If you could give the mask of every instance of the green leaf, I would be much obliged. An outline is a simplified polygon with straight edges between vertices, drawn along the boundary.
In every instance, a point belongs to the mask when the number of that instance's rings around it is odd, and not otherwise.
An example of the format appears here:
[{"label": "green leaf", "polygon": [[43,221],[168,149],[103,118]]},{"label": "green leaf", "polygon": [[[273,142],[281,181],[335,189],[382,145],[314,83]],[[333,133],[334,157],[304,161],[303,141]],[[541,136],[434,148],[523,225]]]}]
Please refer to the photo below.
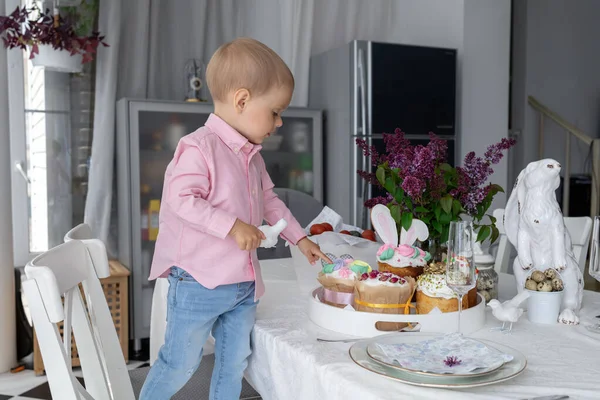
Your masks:
[{"label": "green leaf", "polygon": [[390,206],[390,211],[392,216],[394,220],[397,224],[401,222],[401,216],[402,218],[401,212],[401,208],[399,205],[395,204]]},{"label": "green leaf", "polygon": [[440,236],[440,243],[447,243],[449,234],[449,225],[443,225],[442,228]]},{"label": "green leaf", "polygon": [[427,214],[423,216],[422,215],[420,219],[426,224],[429,224],[432,218],[432,216],[431,214]]},{"label": "green leaf", "polygon": [[492,223],[492,224],[496,224],[497,220],[493,215],[487,214],[486,214]]},{"label": "green leaf", "polygon": [[385,181],[385,175],[386,175],[384,167],[380,166],[377,168],[376,175],[376,176],[378,180],[381,185],[384,185]]},{"label": "green leaf", "polygon": [[440,170],[447,172],[453,171],[454,169],[451,165],[447,163],[444,163],[439,166]]},{"label": "green leaf", "polygon": [[413,206],[412,202],[409,197],[405,197],[405,203],[408,208],[412,211],[413,211]]},{"label": "green leaf", "polygon": [[457,216],[463,211],[462,205],[461,204],[458,200],[454,199],[452,203],[452,213]]},{"label": "green leaf", "polygon": [[499,185],[495,184],[492,184],[489,192],[488,191],[488,195],[493,192],[494,194],[494,195],[499,192],[504,193],[504,189]]},{"label": "green leaf", "polygon": [[402,227],[406,230],[408,231],[410,228],[412,224],[413,217],[412,213],[410,213],[406,212],[408,213],[403,213],[401,218],[402,220]]},{"label": "green leaf", "polygon": [[451,213],[453,200],[452,196],[448,195],[446,195],[440,199],[440,204],[443,210],[447,213]]},{"label": "green leaf", "polygon": [[436,219],[438,220],[440,219],[440,215],[442,210],[440,206],[437,203],[434,207],[434,214]]},{"label": "green leaf", "polygon": [[386,189],[388,193],[395,193],[395,191],[396,185],[395,185],[392,177],[391,176],[387,176],[385,180],[384,188]]},{"label": "green leaf", "polygon": [[430,222],[432,223],[432,225],[437,232],[441,233],[442,231],[442,226],[438,221],[434,220]]},{"label": "green leaf", "polygon": [[452,214],[444,212],[440,214],[440,218],[438,218],[439,222],[443,224],[444,225],[448,225],[453,219]]},{"label": "green leaf", "polygon": [[492,225],[491,228],[491,234],[490,243],[493,244],[498,238],[500,233],[499,232],[498,228],[494,225]]},{"label": "green leaf", "polygon": [[482,242],[491,234],[491,230],[490,226],[486,225],[480,228],[477,237],[477,242]]},{"label": "green leaf", "polygon": [[395,190],[394,194],[394,198],[399,204],[403,203],[403,202],[405,195],[403,190],[401,187],[397,187]]},{"label": "green leaf", "polygon": [[415,211],[421,213],[426,213],[430,211],[426,208],[422,206],[419,206],[415,208]]}]

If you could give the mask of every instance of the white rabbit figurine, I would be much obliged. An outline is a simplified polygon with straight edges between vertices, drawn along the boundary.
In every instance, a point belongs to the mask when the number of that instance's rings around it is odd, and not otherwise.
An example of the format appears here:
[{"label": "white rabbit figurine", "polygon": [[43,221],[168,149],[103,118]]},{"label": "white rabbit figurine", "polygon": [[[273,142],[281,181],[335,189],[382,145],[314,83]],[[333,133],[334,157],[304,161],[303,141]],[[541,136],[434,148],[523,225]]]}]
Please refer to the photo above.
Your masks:
[{"label": "white rabbit figurine", "polygon": [[266,225],[259,226],[258,229],[262,231],[266,238],[261,241],[260,247],[265,248],[271,248],[277,246],[278,238],[281,233],[287,226],[287,221],[284,219],[280,219],[276,224],[272,226]]},{"label": "white rabbit figurine", "polygon": [[429,233],[427,226],[421,221],[417,219],[413,219],[411,226],[408,231],[401,229],[400,241],[398,238],[398,233],[395,220],[392,218],[390,210],[385,205],[376,205],[371,212],[371,218],[373,226],[375,230],[384,243],[377,253],[377,260],[381,270],[395,273],[404,276],[411,276],[415,278],[422,273],[422,268],[431,258],[430,254],[413,245],[417,240],[422,241],[427,240]]},{"label": "white rabbit figurine", "polygon": [[565,227],[563,216],[556,198],[555,191],[559,186],[561,165],[553,159],[543,159],[529,164],[519,175],[505,209],[504,224],[508,240],[517,248],[518,256],[514,262],[513,268],[516,279],[519,293],[524,289],[525,281],[532,269],[544,270],[548,268],[554,268],[560,271],[565,286],[560,315],[558,321],[565,324],[579,324],[579,319],[577,314],[581,307],[583,292],[583,279],[573,252],[571,238]]}]

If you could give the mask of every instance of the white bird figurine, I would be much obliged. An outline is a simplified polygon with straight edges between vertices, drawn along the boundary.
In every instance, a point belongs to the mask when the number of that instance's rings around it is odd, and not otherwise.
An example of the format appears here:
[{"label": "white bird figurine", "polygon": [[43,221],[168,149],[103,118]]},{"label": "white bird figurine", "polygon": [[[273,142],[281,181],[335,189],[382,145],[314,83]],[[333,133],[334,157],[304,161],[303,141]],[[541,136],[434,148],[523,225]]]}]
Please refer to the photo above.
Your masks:
[{"label": "white bird figurine", "polygon": [[[511,332],[513,323],[517,322],[523,313],[523,309],[518,307],[523,301],[527,299],[530,295],[528,291],[523,291],[510,300],[500,303],[497,299],[490,300],[488,304],[492,309],[492,313],[494,317],[503,323],[501,328],[498,330],[505,332]],[[510,323],[508,330],[505,330],[505,323]]]},{"label": "white bird figurine", "polygon": [[260,247],[267,248],[271,248],[277,246],[278,238],[281,232],[287,227],[287,223],[285,219],[280,219],[276,224],[272,226],[266,225],[259,226],[258,229],[262,231],[267,239],[262,240]]}]

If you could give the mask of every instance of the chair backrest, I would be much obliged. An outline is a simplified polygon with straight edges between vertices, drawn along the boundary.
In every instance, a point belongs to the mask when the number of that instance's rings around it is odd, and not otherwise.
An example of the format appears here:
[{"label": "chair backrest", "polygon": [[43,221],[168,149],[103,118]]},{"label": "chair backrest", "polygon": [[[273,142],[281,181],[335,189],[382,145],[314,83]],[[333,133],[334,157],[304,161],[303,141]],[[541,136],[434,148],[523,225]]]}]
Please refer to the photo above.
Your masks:
[{"label": "chair backrest", "polygon": [[86,240],[94,238],[91,228],[88,224],[82,223],[73,228],[65,234],[64,241],[65,242],[72,240]]},{"label": "chair backrest", "polygon": [[[303,227],[309,224],[323,209],[323,205],[315,198],[303,192],[291,189],[281,188],[277,188],[273,190],[289,209],[293,215]],[[257,255],[259,259],[268,259],[292,257],[289,248],[285,246],[284,242],[280,240],[275,248],[265,249],[260,247],[257,251]]]},{"label": "chair backrest", "polygon": [[592,219],[589,217],[565,217],[564,220],[565,226],[571,237],[574,255],[578,263],[580,270],[584,273],[592,230]]},{"label": "chair backrest", "polygon": [[506,273],[508,271],[510,256],[511,247],[507,237],[506,232],[504,226],[504,209],[497,209],[493,211],[493,215],[496,219],[496,226],[498,229],[500,234],[498,240],[498,246],[496,256],[495,264],[495,268],[496,272],[502,272]]},{"label": "chair backrest", "polygon": [[[592,229],[592,219],[589,217],[564,217],[565,226],[571,238],[574,256],[578,263],[579,268],[583,272],[585,268]],[[498,251],[496,257],[495,268],[497,272],[507,272],[509,264],[511,247],[505,232],[503,223],[504,209],[495,209],[492,215],[497,219],[496,224],[500,232]]]},{"label": "chair backrest", "polygon": [[94,238],[91,228],[87,224],[82,223],[68,231],[64,237],[64,242],[68,242],[74,240],[81,240],[86,246],[90,255],[94,268],[99,279],[110,277],[110,271],[107,259],[107,254],[105,246],[101,241]]},{"label": "chair backrest", "polygon": [[[104,245],[98,240],[85,241],[71,240],[44,253],[29,262],[25,268],[27,279],[23,283],[23,289],[27,297],[34,326],[36,330],[50,388],[53,398],[69,400],[87,399],[104,400],[124,399],[131,400],[135,398],[117,335],[100,282],[96,273],[96,264],[100,264],[99,251],[94,251],[97,257],[93,264],[89,244],[93,242],[96,250]],[[75,339],[86,388],[83,388],[71,371],[71,331]],[[63,321],[63,340],[57,325]],[[103,262],[108,270],[108,262],[105,249]],[[80,283],[85,299],[84,303],[80,287]]]}]

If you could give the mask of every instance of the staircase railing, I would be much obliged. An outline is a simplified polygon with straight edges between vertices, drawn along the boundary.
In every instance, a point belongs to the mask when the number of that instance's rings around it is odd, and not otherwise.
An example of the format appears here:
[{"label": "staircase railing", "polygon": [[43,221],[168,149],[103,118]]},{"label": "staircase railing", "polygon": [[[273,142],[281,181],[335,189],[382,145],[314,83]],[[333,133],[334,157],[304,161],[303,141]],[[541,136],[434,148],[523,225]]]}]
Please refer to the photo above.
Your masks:
[{"label": "staircase railing", "polygon": [[600,139],[593,138],[587,135],[582,131],[540,102],[534,96],[528,96],[528,102],[531,107],[538,112],[538,136],[539,140],[538,155],[539,158],[544,158],[544,126],[546,119],[550,120],[566,130],[565,141],[565,149],[564,176],[562,196],[563,214],[567,217],[569,213],[570,193],[571,161],[571,138],[573,137],[591,147],[592,165],[591,199],[590,216],[593,217],[599,215],[600,207],[600,200],[598,192],[598,179],[600,176]]}]

